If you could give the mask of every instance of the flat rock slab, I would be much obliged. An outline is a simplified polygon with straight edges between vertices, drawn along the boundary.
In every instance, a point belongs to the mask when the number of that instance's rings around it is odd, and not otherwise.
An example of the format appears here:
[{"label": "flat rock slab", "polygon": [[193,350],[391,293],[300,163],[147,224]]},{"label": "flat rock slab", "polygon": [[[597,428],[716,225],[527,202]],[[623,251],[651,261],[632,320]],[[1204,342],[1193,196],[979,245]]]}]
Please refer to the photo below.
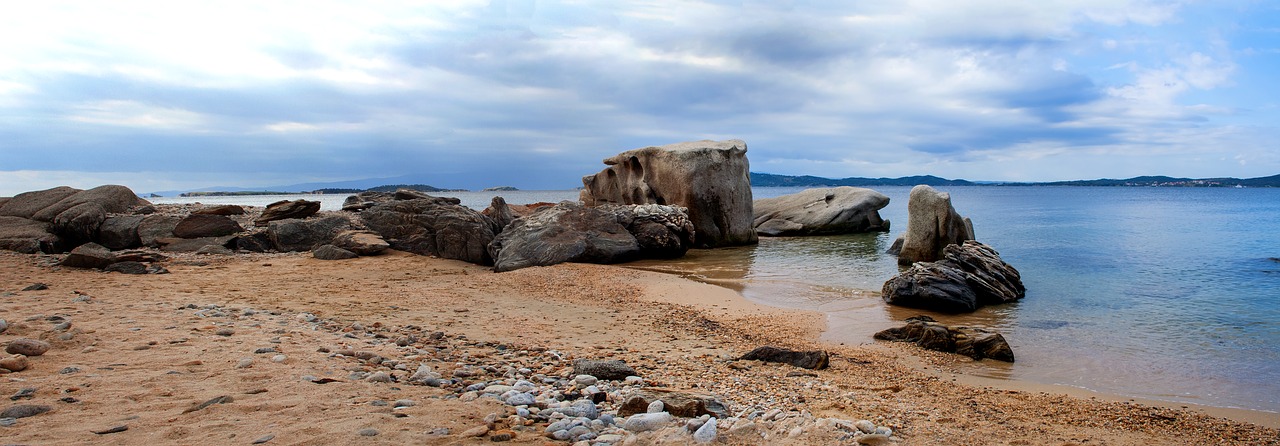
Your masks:
[{"label": "flat rock slab", "polygon": [[827,368],[829,364],[829,355],[824,351],[796,351],[770,346],[762,346],[756,348],[739,358],[741,360],[756,360],[789,364],[801,368],[818,370]]}]

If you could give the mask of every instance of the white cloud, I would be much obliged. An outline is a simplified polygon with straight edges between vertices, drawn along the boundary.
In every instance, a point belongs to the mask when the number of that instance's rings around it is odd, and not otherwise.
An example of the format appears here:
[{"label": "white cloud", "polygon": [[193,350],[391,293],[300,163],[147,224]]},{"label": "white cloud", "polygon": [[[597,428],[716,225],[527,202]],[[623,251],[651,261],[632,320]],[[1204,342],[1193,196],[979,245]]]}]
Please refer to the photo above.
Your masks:
[{"label": "white cloud", "polygon": [[87,103],[74,106],[71,114],[66,119],[79,122],[129,127],[157,129],[180,129],[197,132],[206,131],[204,125],[208,122],[207,118],[199,113],[177,108],[159,107],[132,101],[114,100]]}]

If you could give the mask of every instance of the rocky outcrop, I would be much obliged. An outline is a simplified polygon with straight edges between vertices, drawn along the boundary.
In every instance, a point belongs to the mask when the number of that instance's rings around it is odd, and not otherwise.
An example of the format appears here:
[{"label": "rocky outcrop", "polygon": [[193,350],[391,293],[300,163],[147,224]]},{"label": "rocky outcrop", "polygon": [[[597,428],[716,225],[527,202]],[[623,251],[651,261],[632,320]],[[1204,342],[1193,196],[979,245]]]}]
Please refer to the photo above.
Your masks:
[{"label": "rocky outcrop", "polygon": [[120,215],[107,217],[99,227],[98,243],[108,248],[115,250],[134,248],[142,245],[138,230],[142,220],[146,217],[139,215]]},{"label": "rocky outcrop", "polygon": [[[10,216],[31,219],[40,211],[82,190],[65,186],[61,186],[44,190],[27,192],[16,195],[0,207],[0,216]],[[46,223],[50,220],[42,220]]]},{"label": "rocky outcrop", "polygon": [[740,360],[757,360],[767,362],[783,363],[802,368],[819,370],[829,368],[829,353],[820,350],[810,351],[797,351],[771,346],[762,346],[756,348],[737,359]]},{"label": "rocky outcrop", "polygon": [[682,207],[657,205],[608,205],[591,208],[572,203],[563,203],[514,221],[488,246],[494,261],[495,271],[508,271],[533,266],[544,266],[567,262],[610,264],[642,258],[672,258],[682,256],[692,244],[694,236],[693,225]]},{"label": "rocky outcrop", "polygon": [[456,198],[429,197],[406,200],[396,200],[375,205],[360,212],[360,218],[369,229],[379,235],[395,249],[420,254],[467,261],[475,264],[491,265],[492,261],[488,249],[489,244],[501,229],[493,220],[472,209],[461,206]]},{"label": "rocky outcrop", "polygon": [[137,231],[141,245],[149,247],[156,247],[160,246],[159,239],[174,237],[173,231],[182,218],[181,217],[161,214],[152,214],[144,217],[137,227]]},{"label": "rocky outcrop", "polygon": [[287,219],[303,219],[311,216],[317,213],[321,207],[321,203],[317,201],[301,200],[295,200],[293,201],[285,200],[269,204],[259,217],[254,220],[254,225],[259,227],[268,226],[269,222]]},{"label": "rocky outcrop", "polygon": [[309,251],[320,245],[329,244],[341,232],[350,229],[352,221],[343,216],[334,215],[326,217],[309,219],[292,219],[278,220],[269,222],[267,232],[274,247],[281,252],[304,251]]},{"label": "rocky outcrop", "polygon": [[906,271],[885,282],[882,291],[884,300],[890,304],[949,313],[971,312],[981,306],[1011,302],[1025,296],[1025,287],[1021,281],[1019,272],[1001,259],[995,250],[979,242],[970,240],[961,245],[949,245],[944,250],[944,258],[937,262],[917,262]]},{"label": "rocky outcrop", "polygon": [[192,211],[191,214],[201,214],[226,216],[233,215],[242,215],[246,213],[245,209],[242,206],[226,204],[228,205],[215,205],[206,207]]},{"label": "rocky outcrop", "polygon": [[902,342],[913,342],[925,349],[966,355],[977,361],[986,358],[1008,362],[1015,362],[1014,353],[1002,334],[979,328],[961,327],[950,327],[939,323],[930,317],[922,315],[906,319],[906,326],[884,330],[875,334],[875,339]]},{"label": "rocky outcrop", "polygon": [[61,213],[79,205],[87,203],[94,203],[101,207],[105,213],[123,213],[128,211],[131,207],[148,204],[146,200],[140,198],[131,190],[125,186],[113,185],[105,185],[90,189],[76,192],[35,213],[31,218],[40,221],[53,221]]},{"label": "rocky outcrop", "polygon": [[688,142],[630,150],[604,160],[608,167],[599,173],[583,177],[581,200],[587,207],[608,204],[647,204],[676,205],[685,207],[696,231],[695,247],[712,247],[751,244],[758,240],[752,222],[752,202],[746,144],[740,140]]},{"label": "rocky outcrop", "polygon": [[754,200],[754,227],[760,236],[793,236],[838,234],[881,231],[889,231],[889,222],[882,219],[878,211],[888,205],[889,197],[870,189],[841,186],[843,187],[809,189],[797,193],[778,197]]},{"label": "rocky outcrop", "polygon": [[62,252],[63,244],[59,236],[49,232],[49,224],[17,216],[0,216],[0,249],[15,251],[28,254]]},{"label": "rocky outcrop", "polygon": [[900,264],[907,265],[916,262],[927,262],[942,259],[946,246],[960,244],[967,240],[975,240],[972,222],[968,219],[960,216],[953,207],[948,193],[940,192],[926,185],[918,185],[911,190],[908,202],[908,222],[906,232],[900,236],[890,249],[888,253],[897,255]]},{"label": "rocky outcrop", "polygon": [[86,202],[77,204],[58,213],[52,220],[51,231],[63,238],[70,246],[74,246],[97,239],[100,225],[107,219],[107,212],[102,205],[92,202]]},{"label": "rocky outcrop", "polygon": [[201,214],[193,212],[178,223],[171,232],[176,236],[183,238],[217,237],[239,233],[244,230],[237,222],[221,214]]},{"label": "rocky outcrop", "polygon": [[379,255],[391,246],[378,234],[369,231],[353,230],[348,230],[339,233],[332,239],[332,244],[336,247],[353,252],[361,256]]}]

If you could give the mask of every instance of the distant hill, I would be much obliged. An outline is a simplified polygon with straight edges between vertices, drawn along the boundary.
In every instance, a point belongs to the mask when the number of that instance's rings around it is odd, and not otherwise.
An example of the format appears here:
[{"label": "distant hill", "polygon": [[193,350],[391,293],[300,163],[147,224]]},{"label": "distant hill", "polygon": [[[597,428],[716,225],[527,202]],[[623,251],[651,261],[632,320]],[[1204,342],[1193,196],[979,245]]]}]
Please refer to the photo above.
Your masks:
[{"label": "distant hill", "polygon": [[979,184],[962,179],[950,180],[930,175],[922,176],[912,176],[897,178],[870,178],[854,177],[839,179],[834,179],[811,176],[791,176],[752,172],[750,175],[751,185],[755,187],[823,187],[846,186],[913,186],[923,184],[933,186],[970,186]]},{"label": "distant hill", "polygon": [[1124,179],[1109,179],[1081,180],[1035,183],[1019,183],[1029,185],[1068,186],[1118,186],[1143,187],[1280,187],[1280,175],[1247,179],[1231,178],[1205,178],[1199,179],[1162,176],[1143,176]]}]

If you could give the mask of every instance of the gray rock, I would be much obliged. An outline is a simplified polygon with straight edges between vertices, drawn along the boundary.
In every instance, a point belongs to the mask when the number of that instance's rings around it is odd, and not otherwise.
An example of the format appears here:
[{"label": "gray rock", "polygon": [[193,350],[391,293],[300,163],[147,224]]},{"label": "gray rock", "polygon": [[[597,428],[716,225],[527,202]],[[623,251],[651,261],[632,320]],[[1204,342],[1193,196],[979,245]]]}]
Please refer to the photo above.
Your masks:
[{"label": "gray rock", "polygon": [[244,230],[237,222],[228,217],[221,215],[193,213],[182,219],[174,228],[172,232],[176,237],[185,238],[218,237],[238,233]]},{"label": "gray rock", "polygon": [[301,200],[291,201],[285,200],[269,204],[260,216],[253,221],[256,226],[267,226],[270,222],[288,219],[303,219],[311,216],[317,213],[320,209],[321,203],[317,201]]},{"label": "gray rock", "polygon": [[342,260],[360,257],[355,253],[330,244],[325,244],[316,248],[311,252],[314,258],[322,260]]},{"label": "gray rock", "polygon": [[53,410],[52,406],[42,405],[23,404],[12,406],[0,412],[0,418],[24,418],[39,415]]},{"label": "gray rock", "polygon": [[661,412],[657,413],[645,413],[633,415],[629,417],[624,421],[623,428],[628,431],[634,433],[638,433],[657,430],[661,429],[673,420],[672,415],[666,412]]},{"label": "gray rock", "polygon": [[664,412],[665,407],[664,403],[660,400],[655,400],[650,402],[646,409],[646,413],[653,413]]},{"label": "gray rock", "polygon": [[953,207],[948,193],[940,192],[926,185],[918,185],[911,190],[908,203],[908,223],[906,231],[901,237],[901,242],[896,242],[889,252],[898,255],[899,263],[905,265],[917,262],[928,262],[943,259],[945,246],[961,244],[965,241],[975,239],[973,227],[970,220],[959,215]]},{"label": "gray rock", "polygon": [[636,371],[621,360],[602,360],[578,359],[573,362],[574,375],[590,375],[599,379],[610,380],[619,380],[624,379],[629,376],[638,375]]},{"label": "gray rock", "polygon": [[715,441],[717,436],[717,418],[710,418],[692,434],[695,442],[700,443],[711,443]]},{"label": "gray rock", "polygon": [[984,305],[993,305],[1015,301],[1025,296],[1025,287],[1021,281],[1019,272],[1000,258],[997,252],[983,244],[970,240],[961,245],[949,245],[944,250],[944,258],[936,262],[917,262],[907,270],[885,282],[882,288],[882,297],[889,304],[949,313],[971,312]]},{"label": "gray rock", "polygon": [[536,398],[531,394],[521,392],[523,393],[516,393],[510,396],[506,400],[506,404],[514,406],[531,406],[536,404]]},{"label": "gray rock", "polygon": [[598,406],[590,400],[581,399],[573,402],[570,407],[576,410],[579,416],[594,420],[600,416],[600,411]]},{"label": "gray rock", "polygon": [[506,203],[504,198],[496,196],[491,199],[491,205],[482,211],[483,214],[493,219],[499,230],[507,226],[518,217],[514,213],[511,207]]},{"label": "gray rock", "polygon": [[[66,186],[61,186],[44,190],[27,192],[16,195],[0,206],[0,216],[9,216],[27,219],[33,219],[38,212],[80,191],[80,189],[73,188]],[[42,220],[46,223],[50,220]]]},{"label": "gray rock", "polygon": [[106,272],[116,272],[124,274],[140,275],[147,274],[150,272],[148,265],[140,262],[132,261],[122,261],[113,263],[102,269]]},{"label": "gray rock", "polygon": [[74,248],[60,263],[61,266],[80,268],[94,268],[99,269],[104,268],[117,261],[115,255],[107,248],[95,243],[87,243]]},{"label": "gray rock", "polygon": [[129,249],[141,246],[141,239],[137,230],[145,217],[140,215],[119,215],[107,217],[99,227],[97,243],[113,250]]},{"label": "gray rock", "polygon": [[268,222],[268,233],[276,249],[283,252],[298,251],[308,251],[318,246],[330,243],[336,235],[350,228],[352,222],[345,217],[336,215],[327,217],[303,220],[299,219],[287,219]]},{"label": "gray rock", "polygon": [[797,193],[778,197],[754,200],[753,223],[758,234],[764,236],[787,236],[820,235],[882,231],[889,231],[889,222],[882,220],[878,211],[889,204],[889,197],[870,189],[843,186],[831,188],[808,189]]},{"label": "gray rock", "polygon": [[87,203],[94,203],[101,207],[104,213],[126,213],[131,207],[148,204],[146,200],[141,199],[131,190],[125,186],[115,185],[105,185],[77,192],[66,197],[34,214],[31,218],[40,221],[52,221],[62,213],[76,206]]},{"label": "gray rock", "polygon": [[562,203],[552,208],[545,209],[527,217],[516,220],[498,235],[486,249],[493,258],[495,271],[501,272],[536,266],[545,266],[568,262],[608,264],[634,260],[640,256],[640,247],[636,239],[614,215],[606,211],[570,203]]},{"label": "gray rock", "polygon": [[582,374],[575,376],[574,381],[577,386],[585,388],[586,387],[595,385],[598,381],[598,378],[591,375]]},{"label": "gray rock", "polygon": [[698,141],[629,150],[604,160],[608,167],[599,173],[584,177],[580,199],[587,207],[608,204],[665,204],[685,207],[696,231],[696,247],[730,246],[755,243],[757,239],[752,222],[752,201],[746,143],[740,140]]},{"label": "gray rock", "polygon": [[385,202],[366,209],[360,213],[360,218],[369,229],[378,234],[395,249],[420,254],[460,260],[478,264],[489,265],[494,263],[487,247],[500,229],[493,220],[476,211],[457,204],[457,199],[433,197]]},{"label": "gray rock", "polygon": [[358,212],[378,204],[393,201],[395,198],[393,194],[385,192],[373,191],[367,191],[346,197],[342,209],[344,211],[349,211]]},{"label": "gray rock", "polygon": [[379,435],[381,433],[377,429],[371,428],[365,428],[358,431],[358,435],[363,436],[370,437]]}]

